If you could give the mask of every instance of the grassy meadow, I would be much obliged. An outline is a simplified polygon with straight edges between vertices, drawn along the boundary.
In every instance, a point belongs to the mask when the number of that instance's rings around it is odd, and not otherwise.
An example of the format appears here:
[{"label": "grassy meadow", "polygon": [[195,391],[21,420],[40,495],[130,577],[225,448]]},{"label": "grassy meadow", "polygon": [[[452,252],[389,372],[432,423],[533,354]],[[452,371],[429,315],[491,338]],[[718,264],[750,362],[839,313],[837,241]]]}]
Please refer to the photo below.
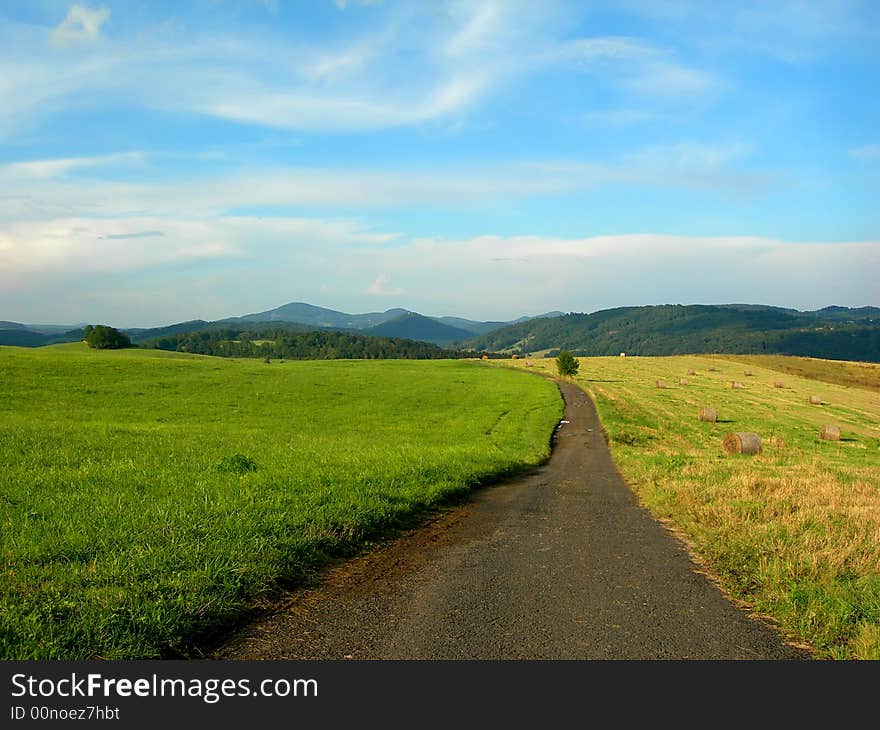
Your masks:
[{"label": "grassy meadow", "polygon": [[775,355],[725,355],[718,357],[743,363],[748,367],[753,365],[777,371],[836,384],[858,387],[880,392],[880,363],[838,361],[816,358]]},{"label": "grassy meadow", "polygon": [[344,551],[376,537],[405,518],[491,478],[542,462],[549,454],[549,437],[563,410],[556,387],[549,382],[464,361],[287,361],[232,360],[143,350],[93,351],[79,343],[38,349],[0,348],[0,658],[141,658],[191,655],[194,646],[285,583],[304,579],[328,553]]},{"label": "grassy meadow", "polygon": [[[695,356],[673,357],[580,358],[580,371],[574,380],[594,397],[618,467],[645,506],[672,526],[732,595],[749,603],[756,612],[773,617],[787,637],[809,643],[820,657],[880,659],[880,394],[877,390],[879,370],[822,361],[811,371],[802,358],[788,358],[801,375],[781,373],[778,358],[770,361],[776,369],[761,367],[759,358],[742,362]],[[763,438],[763,453],[757,456],[725,455],[721,446],[724,433],[753,430]],[[555,360],[535,358],[504,363],[555,374]],[[803,377],[807,374],[827,378],[829,366],[837,378],[873,382],[874,387],[850,387]],[[842,439],[836,443],[817,438],[822,424],[838,424]],[[702,405],[717,408],[719,423],[707,423],[697,420]],[[810,405],[809,395],[821,396],[823,405]],[[731,389],[733,379],[743,384],[743,390]],[[656,388],[656,380],[666,380],[667,389]]]}]

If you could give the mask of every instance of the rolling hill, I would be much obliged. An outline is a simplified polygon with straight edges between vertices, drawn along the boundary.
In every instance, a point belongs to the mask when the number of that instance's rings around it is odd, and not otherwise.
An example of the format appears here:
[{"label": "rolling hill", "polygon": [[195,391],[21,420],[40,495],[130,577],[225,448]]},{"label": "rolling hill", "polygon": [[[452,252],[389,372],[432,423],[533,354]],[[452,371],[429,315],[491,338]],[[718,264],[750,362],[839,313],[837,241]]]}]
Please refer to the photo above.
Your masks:
[{"label": "rolling hill", "polygon": [[756,305],[661,305],[610,309],[588,314],[573,313],[558,318],[533,320],[505,327],[461,344],[474,349],[525,353],[559,349],[566,349],[581,355],[615,355],[621,352],[646,356],[697,353],[761,354],[784,354],[847,360],[880,361],[880,309],[869,307],[857,309],[830,307],[810,313]]},{"label": "rolling hill", "polygon": [[[292,302],[271,310],[213,321],[197,319],[153,328],[122,328],[134,343],[171,335],[232,328],[246,325],[248,330],[253,332],[256,325],[299,332],[311,330],[336,330],[367,333],[369,329],[395,322],[389,329],[368,333],[378,336],[406,338],[439,344],[460,340],[486,333],[512,323],[528,320],[535,317],[524,316],[510,322],[492,321],[486,322],[454,317],[429,317],[401,308],[394,308],[381,312],[351,314],[299,302]],[[26,325],[14,322],[0,321],[0,345],[9,345],[33,347],[82,340],[82,326],[44,325]],[[540,317],[558,316],[561,312],[550,312]]]},{"label": "rolling hill", "polygon": [[431,318],[420,315],[416,313],[409,312],[398,317],[367,329],[363,330],[363,334],[376,336],[402,338],[427,342],[442,345],[466,339],[474,334],[470,331],[449,325]]}]

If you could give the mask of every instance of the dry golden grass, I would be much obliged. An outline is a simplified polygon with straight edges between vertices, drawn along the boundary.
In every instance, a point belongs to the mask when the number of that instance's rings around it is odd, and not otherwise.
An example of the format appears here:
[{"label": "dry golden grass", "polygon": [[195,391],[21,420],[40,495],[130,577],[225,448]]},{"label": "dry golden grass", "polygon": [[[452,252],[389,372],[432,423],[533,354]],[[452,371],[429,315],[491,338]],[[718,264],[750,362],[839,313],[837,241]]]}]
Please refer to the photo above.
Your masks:
[{"label": "dry golden grass", "polygon": [[761,367],[810,379],[880,391],[880,364],[876,363],[840,361],[815,358],[774,355],[724,355],[719,358],[756,365]]},{"label": "dry golden grass", "polygon": [[[669,522],[730,594],[773,618],[791,640],[810,643],[820,657],[880,659],[880,392],[787,375],[785,389],[773,387],[780,375],[749,359],[753,374],[742,390],[730,389],[730,381],[742,373],[742,363],[691,356],[656,358],[580,358],[580,373],[575,379],[595,400],[617,464],[642,502],[659,518]],[[735,431],[755,431],[765,444],[761,455],[724,455],[721,445],[724,434]],[[841,426],[840,442],[821,441],[818,429],[827,422]],[[657,378],[672,382],[690,368],[696,371],[687,386],[655,387]],[[703,405],[718,408],[718,423],[700,422],[697,412]],[[536,360],[534,370],[553,374],[553,361]],[[808,404],[808,394],[821,393],[822,406]]]}]

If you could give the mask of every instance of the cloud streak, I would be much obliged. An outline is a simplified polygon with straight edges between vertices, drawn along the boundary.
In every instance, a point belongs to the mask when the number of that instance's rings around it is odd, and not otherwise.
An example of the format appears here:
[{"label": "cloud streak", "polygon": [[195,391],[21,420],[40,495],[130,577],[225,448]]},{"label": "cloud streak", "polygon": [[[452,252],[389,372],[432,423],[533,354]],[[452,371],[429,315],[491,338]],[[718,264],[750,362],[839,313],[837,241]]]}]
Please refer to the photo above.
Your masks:
[{"label": "cloud streak", "polygon": [[73,4],[64,20],[49,33],[51,44],[58,46],[63,46],[79,42],[95,40],[99,36],[102,25],[110,18],[110,11],[105,6],[93,9],[83,5]]},{"label": "cloud streak", "polygon": [[[562,41],[553,9],[515,1],[454,4],[442,5],[443,22],[437,22],[430,9],[415,6],[355,35],[324,40],[323,44],[293,42],[264,29],[244,27],[238,36],[208,36],[186,28],[107,39],[100,33],[111,11],[72,5],[66,19],[50,33],[57,52],[46,55],[33,28],[22,25],[6,29],[18,39],[16,56],[7,58],[10,82],[0,90],[7,133],[39,116],[55,114],[73,100],[96,107],[122,102],[147,108],[203,115],[249,125],[295,131],[353,132],[418,125],[465,115],[512,83],[560,68],[590,72],[601,83],[647,101],[675,95],[699,96],[713,92],[718,87],[712,75],[683,63],[673,50],[628,37],[585,37]],[[0,73],[6,66],[0,53]],[[407,74],[397,71],[404,64]]]}]

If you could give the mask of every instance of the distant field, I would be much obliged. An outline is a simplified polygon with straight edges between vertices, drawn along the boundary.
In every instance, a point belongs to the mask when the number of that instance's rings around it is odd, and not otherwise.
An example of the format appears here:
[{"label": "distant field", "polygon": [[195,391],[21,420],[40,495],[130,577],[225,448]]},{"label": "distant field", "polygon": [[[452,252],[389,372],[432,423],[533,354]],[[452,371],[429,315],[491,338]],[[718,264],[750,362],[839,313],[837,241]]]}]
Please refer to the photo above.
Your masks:
[{"label": "distant field", "polygon": [[774,355],[726,355],[721,358],[791,374],[836,384],[859,387],[880,392],[880,364],[819,359],[815,358]]},{"label": "distant field", "polygon": [[134,350],[92,352],[79,343],[35,350],[0,347],[0,658],[128,658],[185,655],[196,642],[277,588],[278,582],[302,579],[326,553],[361,544],[409,515],[486,480],[539,462],[548,456],[549,434],[561,415],[561,402],[553,383],[462,361],[351,361],[266,363]]},{"label": "distant field", "polygon": [[[774,617],[787,636],[809,642],[824,657],[880,659],[880,392],[811,380],[759,367],[760,358],[749,358],[748,363],[683,355],[679,357],[582,358],[577,381],[593,395],[619,468],[649,510],[675,527],[733,595],[750,603],[756,611]],[[725,432],[755,431],[763,438],[764,450],[761,456],[725,455],[720,445]],[[525,359],[504,363],[545,373],[556,367],[553,359]],[[841,442],[820,441],[818,431],[826,423],[841,426]],[[696,416],[701,405],[718,409],[719,424],[701,423]],[[807,403],[812,394],[822,397],[822,406]],[[731,390],[731,380],[741,381],[744,390]],[[792,368],[803,367],[800,358],[790,358]],[[658,378],[667,381],[668,389],[656,388]],[[785,389],[772,387],[777,380],[785,383]],[[685,376],[688,369],[697,370],[697,376]],[[679,385],[680,376],[688,378],[688,385]]]}]

